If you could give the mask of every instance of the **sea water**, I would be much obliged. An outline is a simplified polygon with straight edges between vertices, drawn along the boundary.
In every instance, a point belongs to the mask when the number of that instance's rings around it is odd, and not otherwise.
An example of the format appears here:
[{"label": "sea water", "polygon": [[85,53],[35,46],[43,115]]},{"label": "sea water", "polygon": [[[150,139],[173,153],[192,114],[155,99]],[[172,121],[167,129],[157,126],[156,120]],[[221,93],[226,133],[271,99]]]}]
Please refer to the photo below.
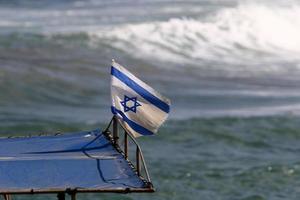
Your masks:
[{"label": "sea water", "polygon": [[[139,138],[153,183],[157,191],[152,194],[105,195],[95,194],[80,194],[78,199],[160,199],[243,200],[285,199],[292,200],[300,197],[300,57],[300,5],[298,1],[244,0],[175,0],[121,0],[103,1],[99,0],[79,1],[62,0],[40,1],[9,0],[0,2],[0,136],[76,131],[92,129],[96,127],[104,128],[111,118],[110,107],[110,64],[112,58],[126,67],[140,78],[172,100],[170,117],[156,136]],[[55,199],[55,195],[42,196],[20,196],[15,199]]]}]

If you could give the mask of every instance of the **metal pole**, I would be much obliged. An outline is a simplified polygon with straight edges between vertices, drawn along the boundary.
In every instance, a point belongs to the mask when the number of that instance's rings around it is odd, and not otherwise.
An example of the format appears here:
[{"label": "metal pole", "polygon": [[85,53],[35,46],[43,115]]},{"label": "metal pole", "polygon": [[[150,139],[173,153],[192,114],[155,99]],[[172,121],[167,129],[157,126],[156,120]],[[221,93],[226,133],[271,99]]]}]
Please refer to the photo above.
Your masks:
[{"label": "metal pole", "polygon": [[71,196],[71,200],[76,200],[76,193],[72,193]]},{"label": "metal pole", "polygon": [[125,159],[129,158],[128,157],[128,134],[125,130],[124,137],[124,145]]},{"label": "metal pole", "polygon": [[138,147],[136,149],[136,164],[138,176],[142,175],[141,174],[140,158],[140,151]]},{"label": "metal pole", "polygon": [[11,196],[8,194],[3,194],[4,199],[7,200],[11,200]]},{"label": "metal pole", "polygon": [[113,121],[113,136],[114,144],[117,145],[118,143],[119,136],[118,135],[118,121],[116,117],[117,116],[114,116]]},{"label": "metal pole", "polygon": [[62,192],[57,194],[57,199],[60,200],[65,200],[65,193]]}]

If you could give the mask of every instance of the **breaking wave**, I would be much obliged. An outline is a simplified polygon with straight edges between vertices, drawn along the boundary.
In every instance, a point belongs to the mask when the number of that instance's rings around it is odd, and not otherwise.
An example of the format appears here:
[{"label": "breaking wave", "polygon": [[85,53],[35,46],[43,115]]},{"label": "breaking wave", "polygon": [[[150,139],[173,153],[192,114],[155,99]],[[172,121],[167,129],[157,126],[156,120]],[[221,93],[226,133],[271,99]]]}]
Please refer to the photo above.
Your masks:
[{"label": "breaking wave", "polygon": [[[226,63],[239,65],[266,64],[265,70],[282,70],[282,62],[295,63],[295,68],[300,69],[299,61],[300,45],[300,6],[296,4],[288,6],[282,6],[251,4],[246,4],[231,8],[225,8],[217,11],[216,13],[205,18],[175,18],[162,22],[149,22],[138,24],[129,24],[107,30],[96,31],[92,31],[90,35],[105,41],[114,47],[129,53],[134,56],[139,57],[184,64],[193,64],[205,61]],[[279,61],[280,65],[273,63],[278,63]]]},{"label": "breaking wave", "polygon": [[[201,4],[196,6],[199,10],[197,16],[194,8],[192,17],[187,14],[192,7],[187,7],[186,14],[181,10],[179,16],[190,16],[186,17],[170,16],[168,20],[156,19],[133,22],[124,20],[120,23],[113,23],[116,19],[112,17],[112,23],[105,22],[105,14],[96,14],[100,8],[95,8],[88,16],[85,8],[65,11],[64,10],[56,11],[51,10],[42,11],[43,15],[39,14],[38,10],[28,10],[22,15],[10,16],[11,10],[4,10],[9,17],[4,20],[0,20],[0,26],[4,28],[0,32],[15,31],[19,34],[23,32],[39,35],[43,38],[51,38],[53,43],[58,41],[63,44],[68,45],[73,41],[79,45],[87,45],[93,48],[111,48],[120,50],[131,57],[147,60],[184,66],[195,66],[210,69],[233,71],[240,70],[249,72],[253,71],[279,73],[300,71],[299,55],[300,51],[300,4],[294,1],[289,1],[284,4],[276,2],[264,2],[239,3],[240,5],[230,7],[226,6],[218,8],[204,14],[200,10],[208,9]],[[127,12],[119,18],[126,19]],[[24,26],[28,27],[25,30],[19,28]]]},{"label": "breaking wave", "polygon": [[[128,67],[137,67],[132,70],[143,77],[148,83],[155,83],[154,87],[173,100],[174,104],[173,118],[208,117],[231,116],[260,116],[285,114],[292,115],[300,115],[299,96],[300,54],[300,5],[295,3],[288,5],[253,3],[233,7],[221,6],[204,15],[199,14],[187,17],[168,15],[168,19],[159,19],[151,17],[134,22],[126,15],[134,10],[129,3],[126,13],[113,19],[120,17],[122,23],[110,22],[105,25],[95,19],[101,18],[96,13],[107,15],[99,12],[101,6],[87,16],[83,14],[85,8],[78,8],[81,12],[66,12],[65,8],[53,13],[54,7],[47,7],[39,13],[35,8],[23,8],[26,12],[16,12],[9,8],[0,8],[0,16],[8,15],[7,18],[0,19],[0,84],[0,101],[2,112],[0,119],[22,120],[33,116],[33,120],[52,119],[61,116],[59,120],[86,121],[92,123],[101,116],[108,117],[109,107],[109,61],[113,57]],[[29,26],[26,30],[19,27],[20,23]],[[156,4],[148,13],[158,9]],[[167,3],[167,8],[172,8],[173,4]],[[91,22],[89,28],[85,26],[87,21]],[[108,13],[116,7],[110,7]],[[105,110],[102,116],[100,109]],[[60,109],[52,109],[58,105]],[[78,111],[73,111],[75,106]]]}]

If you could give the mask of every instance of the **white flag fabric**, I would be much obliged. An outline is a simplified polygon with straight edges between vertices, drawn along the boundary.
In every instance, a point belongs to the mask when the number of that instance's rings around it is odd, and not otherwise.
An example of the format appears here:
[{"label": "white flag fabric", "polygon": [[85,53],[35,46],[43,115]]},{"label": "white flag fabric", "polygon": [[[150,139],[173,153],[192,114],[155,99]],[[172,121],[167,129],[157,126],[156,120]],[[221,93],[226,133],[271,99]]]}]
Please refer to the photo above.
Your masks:
[{"label": "white flag fabric", "polygon": [[111,68],[111,87],[112,105],[111,109],[113,114],[117,117],[119,121],[127,131],[131,133],[135,137],[146,135],[151,135],[157,132],[158,129],[166,119],[170,110],[170,100],[166,98],[161,95],[156,91],[145,83],[136,77],[129,71],[119,64],[113,61]]}]

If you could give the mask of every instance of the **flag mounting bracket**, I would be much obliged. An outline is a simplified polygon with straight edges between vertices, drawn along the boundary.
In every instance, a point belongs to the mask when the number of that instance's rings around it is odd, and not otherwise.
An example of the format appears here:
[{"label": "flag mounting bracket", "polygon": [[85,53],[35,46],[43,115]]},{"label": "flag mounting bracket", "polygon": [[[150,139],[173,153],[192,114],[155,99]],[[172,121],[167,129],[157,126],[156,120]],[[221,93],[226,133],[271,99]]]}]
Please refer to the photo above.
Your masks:
[{"label": "flag mounting bracket", "polygon": [[[136,172],[139,177],[144,181],[144,183],[154,191],[153,184],[152,186],[151,180],[146,164],[142,151],[140,146],[136,140],[124,127],[119,121],[116,115],[111,120],[104,132],[106,136],[112,143],[118,152],[121,153],[130,165]],[[135,158],[133,163],[129,158],[129,144],[130,140],[135,146]],[[120,134],[123,133],[123,139],[121,143],[120,141]],[[112,132],[111,133],[110,128],[112,128]],[[122,131],[118,130],[121,129]]]}]

